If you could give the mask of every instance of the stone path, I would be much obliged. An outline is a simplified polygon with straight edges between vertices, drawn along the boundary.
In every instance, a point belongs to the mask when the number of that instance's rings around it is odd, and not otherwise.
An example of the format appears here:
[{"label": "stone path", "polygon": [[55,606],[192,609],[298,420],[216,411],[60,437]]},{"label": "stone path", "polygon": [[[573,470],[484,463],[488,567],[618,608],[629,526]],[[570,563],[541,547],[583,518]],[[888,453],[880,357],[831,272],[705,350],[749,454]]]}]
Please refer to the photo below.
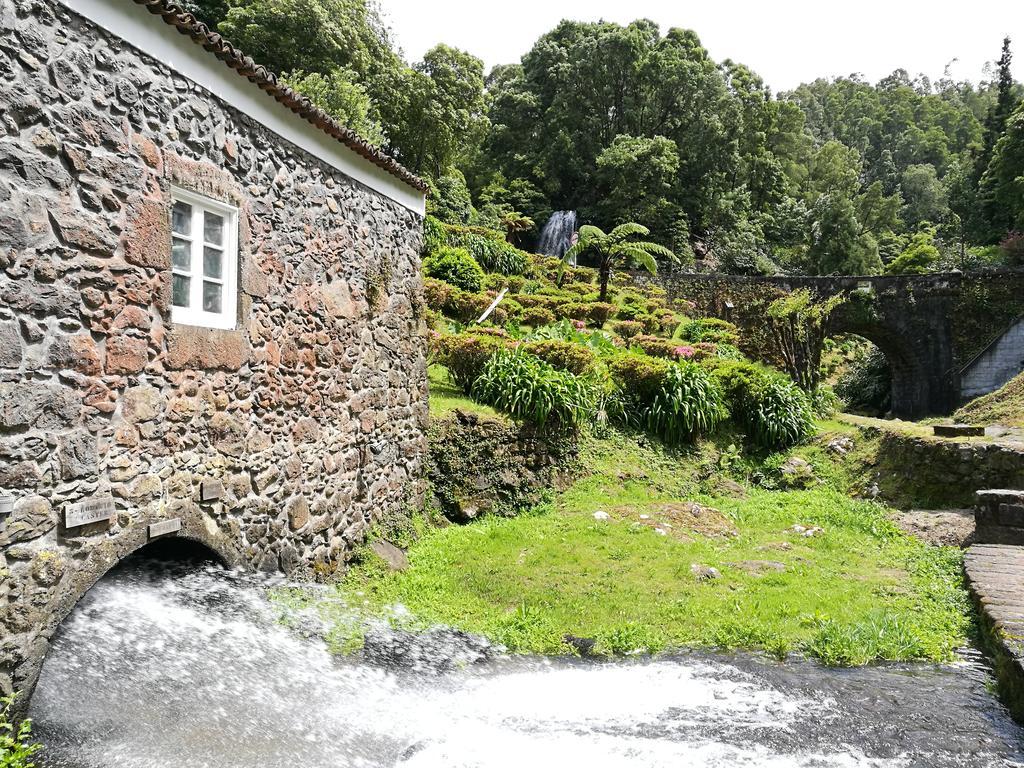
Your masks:
[{"label": "stone path", "polygon": [[997,675],[1006,703],[1020,717],[1024,716],[1024,546],[977,544],[968,549],[965,559],[965,568],[971,592],[977,602],[981,613],[983,630],[994,654]]}]

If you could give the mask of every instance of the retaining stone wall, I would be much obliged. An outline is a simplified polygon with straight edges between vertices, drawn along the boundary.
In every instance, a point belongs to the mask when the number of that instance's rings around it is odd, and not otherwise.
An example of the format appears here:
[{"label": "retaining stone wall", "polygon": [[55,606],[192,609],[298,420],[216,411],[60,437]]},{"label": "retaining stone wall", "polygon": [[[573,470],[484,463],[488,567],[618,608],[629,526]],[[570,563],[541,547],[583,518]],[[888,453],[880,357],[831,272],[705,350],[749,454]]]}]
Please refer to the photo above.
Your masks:
[{"label": "retaining stone wall", "polygon": [[486,514],[511,515],[538,504],[546,493],[562,484],[565,472],[569,471],[576,457],[578,448],[575,438],[544,436],[528,424],[519,425],[503,418],[482,416],[457,410],[432,423],[429,432],[430,453],[428,470],[435,499],[444,515],[452,521],[464,523]]},{"label": "retaining stone wall", "polygon": [[1007,444],[979,441],[947,440],[903,434],[896,430],[882,430],[862,428],[868,436],[875,435],[879,438],[868,474],[877,487],[879,497],[899,508],[968,509],[974,505],[976,491],[989,488],[1024,488],[1024,449]]},{"label": "retaining stone wall", "polygon": [[[332,573],[379,515],[421,503],[427,411],[425,350],[419,260],[422,222],[418,216],[326,166],[173,72],[50,0],[0,0],[0,691],[31,690],[52,631],[87,588],[121,558],[146,543],[149,522],[180,518],[183,536],[200,541],[231,563],[298,574]],[[170,323],[170,185],[174,184],[239,206],[239,330],[213,331]],[[112,496],[116,510],[111,520],[67,530],[62,519],[70,503]],[[200,485],[215,479],[224,485],[217,498],[201,502]]]}]

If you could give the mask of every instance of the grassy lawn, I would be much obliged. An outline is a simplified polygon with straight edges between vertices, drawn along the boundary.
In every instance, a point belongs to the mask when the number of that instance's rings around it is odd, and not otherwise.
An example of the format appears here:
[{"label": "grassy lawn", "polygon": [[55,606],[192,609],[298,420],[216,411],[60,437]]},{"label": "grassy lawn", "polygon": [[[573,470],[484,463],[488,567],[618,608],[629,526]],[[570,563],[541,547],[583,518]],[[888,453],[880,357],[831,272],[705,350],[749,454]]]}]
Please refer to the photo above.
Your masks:
[{"label": "grassy lawn", "polygon": [[456,409],[479,415],[488,416],[504,419],[505,417],[489,406],[477,403],[468,397],[457,387],[451,383],[446,368],[440,365],[431,365],[428,370],[428,375],[430,392],[429,413],[432,418],[441,418]]},{"label": "grassy lawn", "polygon": [[[656,651],[687,646],[762,649],[774,654],[802,652],[836,664],[860,664],[879,659],[944,659],[966,642],[970,621],[958,550],[932,548],[899,532],[885,517],[883,506],[853,500],[829,487],[787,492],[750,489],[742,497],[716,498],[703,495],[695,478],[695,455],[673,454],[624,436],[589,442],[582,463],[590,470],[548,507],[518,518],[491,518],[466,526],[428,529],[408,552],[412,567],[401,573],[389,572],[373,555],[351,570],[339,588],[346,602],[385,616],[396,603],[408,609],[401,623],[422,626],[440,623],[483,634],[519,653],[566,653],[565,634],[595,639],[600,652]],[[722,515],[699,508],[699,518],[677,514],[684,499],[716,508]],[[721,576],[701,581],[692,571],[694,565],[716,568]],[[823,530],[810,538],[793,529],[795,525]],[[610,519],[595,520],[594,512],[605,512]]]}]

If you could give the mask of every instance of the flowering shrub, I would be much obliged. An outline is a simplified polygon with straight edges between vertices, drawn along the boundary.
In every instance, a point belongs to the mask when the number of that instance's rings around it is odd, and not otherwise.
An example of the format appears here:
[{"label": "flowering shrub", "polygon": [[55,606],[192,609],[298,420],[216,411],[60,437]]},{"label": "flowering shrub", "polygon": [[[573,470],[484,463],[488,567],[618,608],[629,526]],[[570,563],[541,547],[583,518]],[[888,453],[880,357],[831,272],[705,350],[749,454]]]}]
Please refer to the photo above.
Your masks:
[{"label": "flowering shrub", "polygon": [[490,358],[498,351],[511,348],[514,342],[506,336],[478,332],[441,336],[434,344],[434,355],[436,360],[447,368],[453,382],[468,394]]},{"label": "flowering shrub", "polygon": [[[424,298],[430,309],[463,323],[472,323],[478,319],[494,300],[497,294],[466,292],[448,283],[431,278],[424,278]],[[518,303],[506,297],[495,309],[488,319],[497,324],[503,324],[511,317],[519,317],[523,309]]]},{"label": "flowering shrub", "polygon": [[453,293],[456,289],[448,283],[433,278],[425,277],[423,283],[423,288],[424,298],[428,307],[434,310],[443,312],[448,305],[452,297]]},{"label": "flowering shrub", "polygon": [[627,340],[639,334],[643,331],[643,325],[639,322],[631,320],[624,320],[613,323],[612,330],[618,335]]},{"label": "flowering shrub", "polygon": [[593,371],[596,363],[596,355],[588,348],[572,342],[555,339],[531,341],[522,345],[523,350],[539,358],[555,368],[576,375],[584,375]]},{"label": "flowering shrub", "polygon": [[658,331],[663,334],[671,334],[678,325],[679,321],[675,314],[671,312],[661,312],[656,315],[658,322]]},{"label": "flowering shrub", "polygon": [[520,318],[523,324],[535,327],[547,325],[555,322],[556,318],[555,314],[549,309],[542,307],[534,306],[534,307],[523,308]]},{"label": "flowering shrub", "polygon": [[466,249],[443,247],[433,252],[423,260],[423,271],[426,276],[442,280],[465,291],[476,292],[481,290],[484,274],[483,270]]},{"label": "flowering shrub", "polygon": [[614,381],[624,393],[626,397],[640,403],[650,403],[660,389],[670,364],[666,360],[632,352],[612,357],[608,363],[608,369]]},{"label": "flowering shrub", "polygon": [[554,313],[555,309],[565,302],[564,298],[558,298],[541,294],[529,294],[519,293],[511,296],[525,308],[541,308],[546,309]]},{"label": "flowering shrub", "polygon": [[615,308],[612,304],[601,302],[591,302],[589,303],[568,303],[558,306],[555,311],[557,315],[565,319],[582,321],[596,328],[601,328],[608,320]]},{"label": "flowering shrub", "polygon": [[[651,356],[668,359],[674,359],[680,356],[678,350],[682,349],[677,343],[660,337],[643,334],[639,334],[629,339],[630,347],[641,350],[646,354]],[[692,357],[692,347],[691,352]]]}]

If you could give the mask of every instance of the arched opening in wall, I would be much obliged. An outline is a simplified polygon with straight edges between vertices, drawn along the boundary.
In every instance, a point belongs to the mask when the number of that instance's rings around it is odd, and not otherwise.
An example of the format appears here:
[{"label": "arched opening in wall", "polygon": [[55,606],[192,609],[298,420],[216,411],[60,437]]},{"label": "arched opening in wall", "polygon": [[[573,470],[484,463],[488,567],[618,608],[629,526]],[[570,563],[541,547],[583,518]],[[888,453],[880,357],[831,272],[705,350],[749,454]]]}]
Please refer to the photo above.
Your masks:
[{"label": "arched opening in wall", "polygon": [[157,565],[156,564],[188,566],[226,566],[225,561],[219,554],[200,542],[182,536],[172,536],[158,539],[137,550],[118,564],[109,574],[113,574],[119,569],[136,568],[141,564]]},{"label": "arched opening in wall", "polygon": [[[223,557],[203,543],[181,536],[171,536],[148,543],[114,565],[89,588],[54,632],[28,705],[34,737],[45,745],[47,765],[72,768],[110,765],[102,754],[116,754],[116,745],[126,729],[137,728],[157,706],[183,713],[189,701],[182,691],[214,682],[207,669],[198,680],[199,655],[219,630],[213,620],[221,612],[231,613],[237,584],[246,576],[227,567]],[[104,752],[90,753],[92,743],[102,744]],[[129,757],[146,762],[139,754],[125,754]]]},{"label": "arched opening in wall", "polygon": [[863,336],[852,334],[841,334],[826,340],[822,361],[824,379],[842,400],[847,412],[874,417],[884,417],[892,411],[893,367],[888,355],[877,345]]}]

